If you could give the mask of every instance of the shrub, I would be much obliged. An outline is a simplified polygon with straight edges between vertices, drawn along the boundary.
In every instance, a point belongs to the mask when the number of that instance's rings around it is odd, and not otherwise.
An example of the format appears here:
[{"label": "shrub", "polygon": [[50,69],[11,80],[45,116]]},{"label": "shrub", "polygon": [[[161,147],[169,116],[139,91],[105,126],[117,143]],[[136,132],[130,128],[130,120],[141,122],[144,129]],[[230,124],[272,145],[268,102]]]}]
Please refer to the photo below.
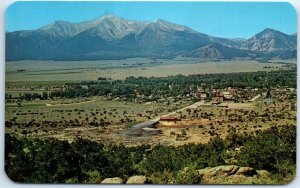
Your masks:
[{"label": "shrub", "polygon": [[201,179],[198,173],[194,168],[189,168],[187,167],[185,168],[176,175],[175,179],[175,183],[178,184],[197,184],[201,183]]},{"label": "shrub", "polygon": [[295,164],[296,160],[296,126],[288,126],[276,127],[274,126],[269,129],[264,131],[259,131],[255,137],[251,140],[247,141],[242,148],[237,160],[239,165],[246,166],[250,166],[257,169],[262,169],[278,173],[282,173],[286,170],[281,169],[282,164],[286,163]]}]

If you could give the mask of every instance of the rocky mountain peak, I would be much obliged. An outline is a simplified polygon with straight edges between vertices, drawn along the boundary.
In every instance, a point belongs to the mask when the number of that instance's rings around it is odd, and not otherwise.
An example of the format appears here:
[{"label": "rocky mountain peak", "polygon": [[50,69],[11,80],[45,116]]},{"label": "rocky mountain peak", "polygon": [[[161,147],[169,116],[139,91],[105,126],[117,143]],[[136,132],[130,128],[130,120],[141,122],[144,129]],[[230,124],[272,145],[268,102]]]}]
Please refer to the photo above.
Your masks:
[{"label": "rocky mountain peak", "polygon": [[94,21],[93,22],[93,26],[88,31],[92,33],[102,37],[103,39],[110,40],[118,39],[130,34],[135,33],[136,33],[143,28],[146,24],[146,22],[135,21],[127,20],[112,14],[107,14],[102,16]]},{"label": "rocky mountain peak", "polygon": [[264,29],[264,30],[245,41],[241,47],[243,49],[245,49],[257,51],[272,52],[282,50],[295,50],[296,48],[296,40],[291,36],[276,30],[268,28]]},{"label": "rocky mountain peak", "polygon": [[64,38],[68,38],[73,36],[90,27],[91,24],[88,22],[73,23],[65,21],[56,21],[52,23],[41,28],[37,30],[38,32],[43,33],[48,35],[52,38],[60,38],[60,37]]},{"label": "rocky mountain peak", "polygon": [[158,18],[155,22],[149,23],[149,26],[153,28],[154,29],[160,30],[163,31],[172,32],[176,31],[187,32],[197,33],[195,31],[185,26],[177,24],[172,23],[165,20]]},{"label": "rocky mountain peak", "polygon": [[104,15],[103,15],[95,20],[94,23],[96,24],[101,23],[106,21],[107,22],[115,22],[126,21],[126,19],[124,19],[113,14],[106,14]]}]

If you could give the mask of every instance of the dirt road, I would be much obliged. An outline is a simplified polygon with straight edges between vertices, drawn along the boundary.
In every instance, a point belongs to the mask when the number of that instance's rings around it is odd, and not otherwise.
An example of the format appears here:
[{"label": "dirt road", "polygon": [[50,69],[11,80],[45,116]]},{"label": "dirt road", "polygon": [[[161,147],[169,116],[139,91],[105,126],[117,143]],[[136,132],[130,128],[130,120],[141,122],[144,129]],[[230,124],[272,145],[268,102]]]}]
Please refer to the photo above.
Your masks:
[{"label": "dirt road", "polygon": [[63,106],[69,106],[83,104],[92,102],[96,102],[102,99],[96,99],[92,100],[84,101],[72,103],[58,104],[52,104],[48,103],[44,104],[48,107],[52,107]]}]

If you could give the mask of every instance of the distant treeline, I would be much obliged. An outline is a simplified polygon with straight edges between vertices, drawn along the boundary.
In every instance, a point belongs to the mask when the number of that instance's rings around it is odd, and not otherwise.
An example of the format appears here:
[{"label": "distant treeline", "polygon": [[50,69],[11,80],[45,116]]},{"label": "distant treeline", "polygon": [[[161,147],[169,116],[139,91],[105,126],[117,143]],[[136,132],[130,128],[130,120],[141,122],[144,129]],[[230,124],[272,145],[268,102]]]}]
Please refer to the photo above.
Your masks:
[{"label": "distant treeline", "polygon": [[[233,164],[267,170],[276,175],[276,181],[280,182],[282,178],[291,177],[295,176],[296,154],[296,126],[288,125],[290,126],[272,127],[270,129],[250,134],[246,133],[239,133],[232,129],[224,141],[217,135],[206,144],[189,144],[177,147],[158,145],[154,146],[144,145],[132,147],[125,147],[124,145],[110,144],[104,144],[80,138],[75,139],[72,143],[49,138],[45,139],[18,137],[9,134],[5,134],[5,170],[8,176],[15,182],[46,183],[100,183],[104,178],[111,177],[116,177],[127,178],[133,175],[144,175],[150,178],[152,183],[184,183],[201,183],[201,179],[195,175],[195,170],[207,167],[211,167],[228,164]],[[178,175],[179,171],[183,170],[185,167],[189,167],[188,174],[184,176]]]},{"label": "distant treeline", "polygon": [[220,89],[229,87],[244,88],[262,88],[287,87],[296,88],[296,68],[292,68],[291,70],[269,71],[271,72],[262,71],[258,72],[232,73],[206,74],[185,76],[181,75],[165,77],[152,77],[148,78],[144,77],[129,77],[124,80],[106,80],[102,78],[97,81],[84,82],[78,83],[72,83],[66,84],[66,89],[53,91],[49,95],[50,98],[58,97],[63,98],[88,97],[93,96],[105,96],[109,95],[114,96],[121,96],[127,99],[131,99],[136,98],[137,95],[152,96],[150,100],[155,100],[164,97],[175,97],[179,95],[186,95],[196,90],[198,85],[199,86],[204,89]]}]

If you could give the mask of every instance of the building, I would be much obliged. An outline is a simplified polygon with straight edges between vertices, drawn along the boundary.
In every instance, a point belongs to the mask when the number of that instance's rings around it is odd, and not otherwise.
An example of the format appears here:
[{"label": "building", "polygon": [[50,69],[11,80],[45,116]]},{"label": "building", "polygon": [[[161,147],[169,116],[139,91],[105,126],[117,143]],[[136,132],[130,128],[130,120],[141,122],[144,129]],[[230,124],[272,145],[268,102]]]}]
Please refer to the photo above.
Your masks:
[{"label": "building", "polygon": [[173,126],[177,125],[179,121],[181,121],[179,118],[170,116],[166,116],[164,117],[160,117],[159,124],[162,126]]},{"label": "building", "polygon": [[235,96],[237,95],[238,91],[237,89],[229,88],[228,90],[230,95]]},{"label": "building", "polygon": [[223,103],[224,99],[224,94],[220,92],[215,92],[214,94],[213,92],[212,103],[217,104]]}]

